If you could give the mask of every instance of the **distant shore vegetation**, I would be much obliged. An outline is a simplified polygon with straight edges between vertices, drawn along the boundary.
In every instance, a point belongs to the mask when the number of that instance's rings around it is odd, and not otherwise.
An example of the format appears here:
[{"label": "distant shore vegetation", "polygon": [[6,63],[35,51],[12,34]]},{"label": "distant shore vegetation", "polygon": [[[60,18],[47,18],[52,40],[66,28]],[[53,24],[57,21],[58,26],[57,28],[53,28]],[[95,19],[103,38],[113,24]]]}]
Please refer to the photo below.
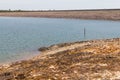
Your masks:
[{"label": "distant shore vegetation", "polygon": [[20,9],[16,10],[9,9],[7,10],[0,10],[0,12],[32,12],[45,11],[107,11],[120,10],[120,9],[81,9],[69,10],[56,10],[52,9],[48,10],[24,10]]}]

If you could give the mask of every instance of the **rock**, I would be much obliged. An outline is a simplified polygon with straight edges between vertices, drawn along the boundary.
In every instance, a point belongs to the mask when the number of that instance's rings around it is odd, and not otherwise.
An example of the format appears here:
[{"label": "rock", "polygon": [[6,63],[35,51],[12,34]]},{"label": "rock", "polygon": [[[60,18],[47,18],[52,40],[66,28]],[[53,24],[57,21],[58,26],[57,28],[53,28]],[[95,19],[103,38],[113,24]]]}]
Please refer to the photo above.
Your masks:
[{"label": "rock", "polygon": [[48,50],[50,50],[46,47],[42,47],[37,50],[42,52]]}]

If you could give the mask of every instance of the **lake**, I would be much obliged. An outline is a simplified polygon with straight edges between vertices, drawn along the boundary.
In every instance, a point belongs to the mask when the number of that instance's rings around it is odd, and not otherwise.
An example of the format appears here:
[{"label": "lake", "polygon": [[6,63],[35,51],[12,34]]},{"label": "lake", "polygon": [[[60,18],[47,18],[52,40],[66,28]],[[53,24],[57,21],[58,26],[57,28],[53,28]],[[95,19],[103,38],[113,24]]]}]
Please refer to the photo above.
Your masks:
[{"label": "lake", "polygon": [[[36,50],[39,48],[44,46],[48,46],[54,44],[69,42],[79,41],[83,40],[100,39],[113,38],[120,37],[120,21],[114,21],[96,20],[89,20],[71,19],[64,19],[46,18],[35,18],[17,17],[0,17],[0,63],[4,63],[11,62],[19,60],[29,58],[27,57],[32,57],[39,54],[40,53]],[[85,30],[85,34],[84,36],[84,32]]]}]

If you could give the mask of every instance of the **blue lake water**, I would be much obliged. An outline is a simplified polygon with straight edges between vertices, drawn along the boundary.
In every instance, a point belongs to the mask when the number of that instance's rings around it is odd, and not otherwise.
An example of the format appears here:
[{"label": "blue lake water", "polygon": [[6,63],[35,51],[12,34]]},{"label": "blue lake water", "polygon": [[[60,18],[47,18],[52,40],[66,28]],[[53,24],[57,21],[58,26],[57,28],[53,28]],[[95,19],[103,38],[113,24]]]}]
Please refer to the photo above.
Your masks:
[{"label": "blue lake water", "polygon": [[[4,63],[21,59],[38,54],[37,49],[40,47],[44,46],[48,46],[54,44],[60,43],[77,41],[94,39],[98,39],[113,38],[120,37],[120,21],[113,21],[95,20],[88,20],[70,19],[61,19],[43,18],[31,18],[9,17],[0,17],[0,63]],[[86,31],[86,37],[84,37],[84,27]]]}]

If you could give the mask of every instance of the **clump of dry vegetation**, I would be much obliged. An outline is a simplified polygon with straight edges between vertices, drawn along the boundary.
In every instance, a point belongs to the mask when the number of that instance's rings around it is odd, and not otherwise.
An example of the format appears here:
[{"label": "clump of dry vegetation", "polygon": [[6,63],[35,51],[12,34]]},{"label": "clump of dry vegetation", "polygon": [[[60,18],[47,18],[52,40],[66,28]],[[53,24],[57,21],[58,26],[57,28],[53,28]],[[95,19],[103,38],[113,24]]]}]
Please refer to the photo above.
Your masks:
[{"label": "clump of dry vegetation", "polygon": [[[111,80],[109,79],[114,80],[120,79],[120,48],[119,39],[109,39],[105,40],[98,40],[81,42],[67,43],[70,45],[65,44],[65,46],[59,47],[61,48],[57,47],[55,48],[56,45],[51,46],[49,47],[38,56],[30,60],[26,60],[14,63],[10,64],[12,65],[2,66],[0,68],[0,80]],[[61,51],[56,51],[60,49],[62,49]],[[62,48],[66,48],[66,50],[65,50]],[[60,44],[58,45],[59,46],[60,46]],[[82,46],[77,46],[80,45]],[[69,50],[68,48],[69,46]],[[55,54],[54,52],[55,50]]]}]

